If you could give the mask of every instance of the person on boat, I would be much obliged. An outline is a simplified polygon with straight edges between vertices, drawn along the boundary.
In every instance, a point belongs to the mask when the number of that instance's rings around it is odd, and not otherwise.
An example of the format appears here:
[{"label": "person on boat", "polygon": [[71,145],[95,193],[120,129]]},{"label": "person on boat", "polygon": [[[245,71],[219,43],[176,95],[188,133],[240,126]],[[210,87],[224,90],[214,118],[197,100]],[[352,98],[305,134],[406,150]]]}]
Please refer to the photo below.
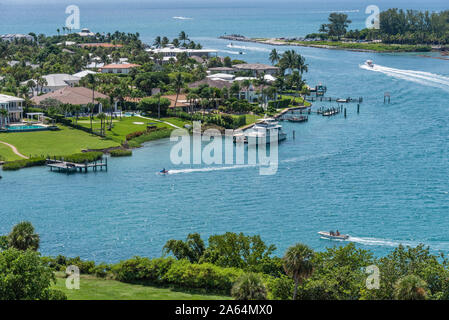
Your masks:
[{"label": "person on boat", "polygon": [[332,236],[334,236],[334,232],[332,231],[331,231],[328,233]]},{"label": "person on boat", "polygon": [[336,236],[340,236],[340,234],[338,230],[336,230]]},{"label": "person on boat", "polygon": [[168,173],[168,172],[164,167],[163,170],[159,171],[162,173]]}]

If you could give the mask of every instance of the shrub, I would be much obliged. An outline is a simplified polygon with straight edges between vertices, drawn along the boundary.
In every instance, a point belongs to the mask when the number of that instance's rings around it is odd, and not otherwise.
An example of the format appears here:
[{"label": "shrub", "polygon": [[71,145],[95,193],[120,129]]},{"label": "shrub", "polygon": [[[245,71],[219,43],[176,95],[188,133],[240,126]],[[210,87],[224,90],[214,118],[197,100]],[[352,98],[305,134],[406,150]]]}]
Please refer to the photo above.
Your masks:
[{"label": "shrub", "polygon": [[56,157],[58,159],[64,159],[64,161],[66,161],[76,163],[80,163],[97,161],[101,159],[104,153],[100,152],[93,151],[91,152],[79,153],[71,155],[66,156]]},{"label": "shrub", "polygon": [[274,300],[291,300],[293,295],[294,285],[294,281],[290,278],[284,275],[278,278],[274,278],[270,277],[266,282],[266,285],[269,292],[269,299]]},{"label": "shrub", "polygon": [[217,290],[225,292],[229,294],[234,282],[244,273],[243,270],[234,268],[222,268],[209,263],[197,264],[192,264],[186,260],[182,260],[174,262],[163,278],[166,283],[175,285],[180,287],[193,288],[202,288],[212,290]]},{"label": "shrub", "polygon": [[151,260],[151,259],[139,257],[135,257],[132,259],[122,261],[112,267],[112,271],[116,279],[123,282],[149,282],[161,284],[164,282],[163,277],[168,270],[171,266],[174,261],[174,258],[160,258]]},{"label": "shrub", "polygon": [[117,157],[132,156],[132,152],[131,150],[121,149],[117,149],[115,150],[111,150],[110,153],[111,157]]},{"label": "shrub", "polygon": [[8,162],[3,165],[3,170],[8,171],[17,170],[28,167],[41,166],[45,165],[46,161],[47,160],[43,157],[38,157],[34,158],[19,160]]}]

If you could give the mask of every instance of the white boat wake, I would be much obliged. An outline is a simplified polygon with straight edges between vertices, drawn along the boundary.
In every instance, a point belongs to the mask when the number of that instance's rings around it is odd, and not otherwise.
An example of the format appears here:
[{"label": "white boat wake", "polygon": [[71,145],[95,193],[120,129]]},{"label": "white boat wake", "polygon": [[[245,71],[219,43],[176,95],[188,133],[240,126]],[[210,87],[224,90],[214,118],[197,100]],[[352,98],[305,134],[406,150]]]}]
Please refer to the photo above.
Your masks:
[{"label": "white boat wake", "polygon": [[243,52],[241,53],[238,51],[222,50],[218,50],[221,52],[224,52],[225,53],[237,55],[245,54],[247,54]]},{"label": "white boat wake", "polygon": [[173,170],[169,170],[168,173],[169,174],[192,173],[199,172],[204,172],[219,171],[228,170],[239,169],[243,168],[256,167],[256,165],[234,165],[232,166],[216,167],[196,168],[183,169]]},{"label": "white boat wake", "polygon": [[175,16],[171,18],[174,18],[172,19],[183,20],[193,20],[193,18],[180,16]]},{"label": "white boat wake", "polygon": [[396,247],[400,245],[416,247],[419,243],[420,242],[394,240],[384,239],[365,237],[354,237],[350,236],[347,240],[348,241],[371,246],[381,246]]},{"label": "white boat wake", "polygon": [[269,52],[270,52],[270,50],[266,48],[251,46],[243,46],[231,44],[228,44],[227,46],[228,48],[241,49],[252,51]]},{"label": "white boat wake", "polygon": [[360,68],[371,71],[382,73],[395,78],[413,82],[428,86],[436,87],[444,90],[449,91],[449,77],[444,76],[428,72],[411,70],[405,70],[392,68],[374,64],[374,67],[370,67],[365,64],[360,66]]}]

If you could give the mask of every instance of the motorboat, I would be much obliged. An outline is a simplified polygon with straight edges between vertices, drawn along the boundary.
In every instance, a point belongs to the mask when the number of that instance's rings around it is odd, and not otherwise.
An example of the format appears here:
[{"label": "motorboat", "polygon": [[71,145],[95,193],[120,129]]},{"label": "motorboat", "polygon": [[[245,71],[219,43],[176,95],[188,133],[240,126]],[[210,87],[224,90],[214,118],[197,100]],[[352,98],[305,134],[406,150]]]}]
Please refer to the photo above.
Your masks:
[{"label": "motorboat", "polygon": [[374,64],[372,60],[367,60],[365,61],[365,65],[366,65],[371,68],[375,67],[374,66]]},{"label": "motorboat", "polygon": [[250,129],[244,133],[245,138],[245,142],[250,145],[254,145],[259,144],[264,142],[269,145],[273,134],[278,143],[279,142],[287,139],[287,134],[283,130],[281,125],[279,125],[277,120],[273,118],[265,118],[263,119],[259,119],[257,123]]},{"label": "motorboat", "polygon": [[330,232],[321,231],[317,233],[323,238],[333,240],[347,240],[349,237],[349,235],[346,235],[342,234],[336,235],[335,233],[331,234]]}]

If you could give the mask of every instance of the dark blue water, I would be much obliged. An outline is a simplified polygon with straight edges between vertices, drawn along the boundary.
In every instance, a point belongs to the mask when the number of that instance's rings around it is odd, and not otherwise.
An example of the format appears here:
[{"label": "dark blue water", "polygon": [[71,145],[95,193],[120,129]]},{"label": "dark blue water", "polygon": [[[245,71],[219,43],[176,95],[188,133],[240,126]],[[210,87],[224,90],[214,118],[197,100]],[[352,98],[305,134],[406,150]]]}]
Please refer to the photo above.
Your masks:
[{"label": "dark blue water", "polygon": [[[349,234],[357,245],[383,255],[400,243],[415,245],[419,243],[427,244],[435,251],[448,251],[449,203],[448,129],[449,65],[448,61],[420,57],[415,54],[381,54],[350,52],[308,48],[295,48],[308,59],[310,72],[305,76],[311,85],[321,82],[327,85],[329,96],[364,96],[359,115],[355,105],[347,105],[348,117],[339,116],[330,118],[312,115],[306,124],[282,123],[290,138],[279,146],[279,170],[274,176],[261,176],[255,167],[240,168],[171,166],[169,156],[172,144],[166,140],[149,143],[143,149],[135,150],[132,158],[110,160],[109,172],[71,175],[53,173],[42,167],[2,173],[0,200],[0,234],[8,232],[19,220],[31,220],[41,235],[42,243],[41,251],[45,254],[77,255],[99,261],[115,261],[136,255],[159,256],[166,240],[174,238],[184,238],[189,232],[200,232],[203,236],[230,231],[261,235],[266,242],[277,244],[279,255],[291,244],[302,241],[319,250],[334,243],[317,238],[316,231],[336,229]],[[248,35],[293,35],[295,26],[303,28],[298,34],[313,32],[312,14],[303,14],[304,18],[281,21],[285,7],[267,12],[261,8],[255,10],[227,9],[160,8],[158,13],[139,14],[141,4],[130,5],[129,11],[122,10],[122,19],[113,19],[114,7],[104,5],[96,20],[87,25],[93,30],[114,30],[137,31],[149,39],[167,29],[167,35],[185,29],[207,46],[229,51],[228,42],[215,39],[218,34],[236,32]],[[1,22],[0,32],[23,32],[31,30],[51,32],[50,24],[36,17],[34,22],[29,19]],[[266,62],[271,46],[241,43],[245,61]],[[177,169],[176,174],[161,176],[154,174],[163,167]],[[367,59],[372,59],[377,66],[373,71],[359,67]],[[308,11],[330,11],[336,8],[328,4]],[[385,91],[391,92],[392,104],[382,104]],[[349,3],[344,9],[357,10],[362,22],[363,10]],[[220,14],[221,19],[207,18],[206,10]],[[193,20],[175,20],[173,16],[193,17]],[[242,22],[241,16],[251,17],[253,23]],[[295,141],[291,136],[293,129],[297,132]],[[51,15],[49,8],[42,15]],[[328,13],[315,13],[326,17]],[[132,20],[129,12],[136,14]],[[315,103],[316,108],[325,103]],[[282,51],[290,48],[277,47]]]}]

